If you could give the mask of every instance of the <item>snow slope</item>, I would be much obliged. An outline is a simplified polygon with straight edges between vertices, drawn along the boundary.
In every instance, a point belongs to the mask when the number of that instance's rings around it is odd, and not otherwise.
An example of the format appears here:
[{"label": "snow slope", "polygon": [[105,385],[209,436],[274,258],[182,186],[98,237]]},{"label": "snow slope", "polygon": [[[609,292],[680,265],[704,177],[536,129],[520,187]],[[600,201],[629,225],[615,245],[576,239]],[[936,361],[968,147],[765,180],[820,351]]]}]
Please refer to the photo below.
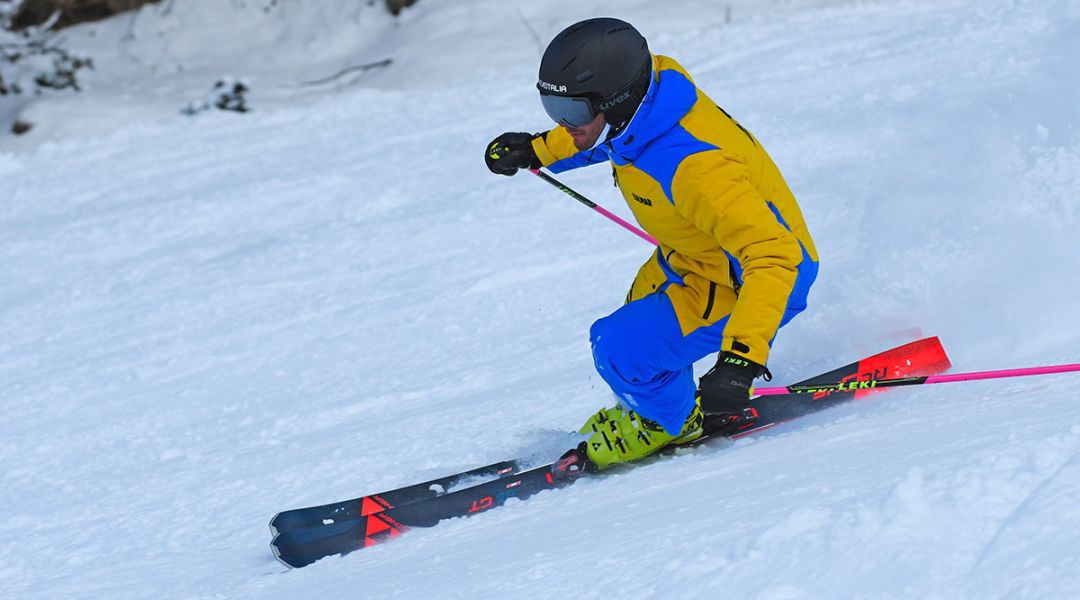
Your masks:
[{"label": "snow slope", "polygon": [[[639,25],[655,51],[677,57],[713,97],[763,140],[801,201],[823,258],[809,310],[781,333],[769,365],[782,383],[905,341],[915,328],[941,337],[959,371],[1080,361],[1080,238],[1080,77],[1080,2],[1073,0],[828,2],[736,3],[731,24],[713,3],[697,1],[598,3],[423,0],[399,20],[329,2],[281,3],[293,17],[267,22],[260,3],[190,0],[141,12],[132,43],[179,49],[150,61],[161,79],[145,79],[135,65],[100,61],[86,96],[42,102],[26,110],[43,123],[34,135],[0,143],[0,596],[7,598],[577,597],[900,598],[1073,598],[1080,587],[1080,376],[914,387],[820,414],[716,451],[696,452],[422,531],[387,545],[289,572],[269,555],[266,522],[277,510],[345,498],[522,454],[553,455],[576,441],[566,432],[613,398],[593,371],[586,336],[590,322],[616,308],[648,247],[529,176],[502,178],[486,173],[479,151],[497,132],[547,127],[532,86],[540,40],[588,14],[617,14]],[[175,111],[224,73],[252,79],[254,113],[180,116]],[[259,82],[296,79],[390,56],[394,65],[332,89],[276,89]],[[626,216],[606,168],[565,174],[565,182]],[[105,53],[126,51],[104,40],[128,29],[124,20],[77,29],[70,34]],[[218,54],[217,32],[192,29],[215,19],[239,21],[251,34]],[[262,57],[271,50],[312,51],[316,34],[334,40],[321,56],[270,67]]]}]

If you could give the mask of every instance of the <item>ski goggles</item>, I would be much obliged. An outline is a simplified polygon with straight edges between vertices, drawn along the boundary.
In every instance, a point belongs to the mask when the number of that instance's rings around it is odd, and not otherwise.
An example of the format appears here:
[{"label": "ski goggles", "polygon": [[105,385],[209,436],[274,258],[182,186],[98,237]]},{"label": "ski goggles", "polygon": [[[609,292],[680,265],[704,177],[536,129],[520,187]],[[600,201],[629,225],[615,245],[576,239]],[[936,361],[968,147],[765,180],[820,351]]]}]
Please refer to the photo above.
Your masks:
[{"label": "ski goggles", "polygon": [[541,92],[540,96],[544,109],[553,121],[562,125],[570,127],[581,127],[590,123],[597,117],[590,98],[578,96],[561,96],[546,94]]}]

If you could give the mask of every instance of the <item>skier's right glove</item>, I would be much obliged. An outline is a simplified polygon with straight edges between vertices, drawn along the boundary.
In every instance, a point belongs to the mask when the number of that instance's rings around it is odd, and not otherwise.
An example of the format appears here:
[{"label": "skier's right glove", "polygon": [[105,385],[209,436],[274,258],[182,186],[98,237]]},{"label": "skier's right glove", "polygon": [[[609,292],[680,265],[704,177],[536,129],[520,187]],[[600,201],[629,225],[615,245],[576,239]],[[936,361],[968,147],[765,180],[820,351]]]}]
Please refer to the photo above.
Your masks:
[{"label": "skier's right glove", "polygon": [[532,146],[533,134],[518,132],[506,132],[494,139],[487,147],[485,154],[485,159],[487,166],[493,173],[510,176],[516,174],[518,169],[528,168],[537,169],[542,165]]},{"label": "skier's right glove", "polygon": [[749,405],[750,397],[749,391],[755,378],[768,373],[766,368],[732,352],[721,352],[716,365],[701,378],[699,383],[700,405],[702,412],[708,415],[723,415],[738,414]]}]

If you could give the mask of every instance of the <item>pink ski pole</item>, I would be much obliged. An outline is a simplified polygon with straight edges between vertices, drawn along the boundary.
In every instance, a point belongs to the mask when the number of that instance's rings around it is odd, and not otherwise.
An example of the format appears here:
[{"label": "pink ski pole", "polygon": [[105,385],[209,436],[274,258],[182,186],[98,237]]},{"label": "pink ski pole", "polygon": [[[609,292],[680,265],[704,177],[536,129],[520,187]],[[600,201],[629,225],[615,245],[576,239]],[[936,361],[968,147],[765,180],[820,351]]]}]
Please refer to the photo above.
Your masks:
[{"label": "pink ski pole", "polygon": [[1060,365],[979,372],[886,379],[876,379],[830,383],[815,385],[797,385],[782,387],[751,388],[751,395],[761,396],[772,395],[807,394],[867,390],[880,388],[967,381],[1042,375],[1080,371],[1080,363]]},{"label": "pink ski pole", "polygon": [[589,207],[651,244],[658,245],[657,240],[645,232],[604,208],[598,205],[546,173],[537,169],[530,169],[528,170],[576,200]]},{"label": "pink ski pole", "polygon": [[[1017,377],[1040,375],[1080,371],[1080,364],[1062,365],[954,374],[842,382],[814,385],[797,385],[782,387],[751,388],[751,395],[760,396],[853,391],[892,387]],[[606,217],[651,244],[658,245],[657,240],[645,232],[590,200],[539,169],[529,169],[530,172],[562,191],[571,197]]]}]

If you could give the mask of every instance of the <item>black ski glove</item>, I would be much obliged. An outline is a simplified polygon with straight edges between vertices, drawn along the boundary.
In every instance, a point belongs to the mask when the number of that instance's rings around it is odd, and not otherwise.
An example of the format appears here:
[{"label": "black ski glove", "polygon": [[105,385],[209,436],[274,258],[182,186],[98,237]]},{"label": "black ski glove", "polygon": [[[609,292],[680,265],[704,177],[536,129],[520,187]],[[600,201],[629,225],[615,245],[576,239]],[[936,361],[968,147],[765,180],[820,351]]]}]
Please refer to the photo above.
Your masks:
[{"label": "black ski glove", "polygon": [[485,154],[485,159],[487,166],[493,173],[510,176],[516,174],[517,170],[523,168],[539,169],[541,164],[532,147],[533,134],[518,132],[506,132],[494,139],[487,147]]},{"label": "black ski glove", "polygon": [[764,375],[771,380],[771,375],[765,367],[731,352],[721,352],[716,365],[701,378],[699,383],[700,405],[703,413],[707,415],[738,414],[749,405],[750,396],[749,391],[755,378]]}]

